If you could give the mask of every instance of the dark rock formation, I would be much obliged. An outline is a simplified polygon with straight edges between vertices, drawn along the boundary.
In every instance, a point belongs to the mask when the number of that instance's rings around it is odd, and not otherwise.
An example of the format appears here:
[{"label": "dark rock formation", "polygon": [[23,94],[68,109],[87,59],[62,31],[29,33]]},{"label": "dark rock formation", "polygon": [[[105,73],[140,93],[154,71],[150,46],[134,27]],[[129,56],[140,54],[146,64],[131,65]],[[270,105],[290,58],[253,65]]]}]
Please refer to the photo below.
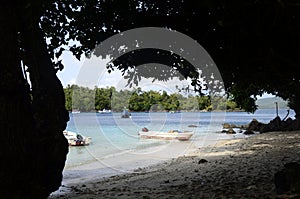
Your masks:
[{"label": "dark rock formation", "polygon": [[267,124],[266,124],[259,122],[255,119],[254,119],[250,122],[248,127],[247,130],[252,131],[256,131],[262,133],[264,133],[274,131],[286,131],[299,130],[300,128],[298,120],[293,120],[290,118],[289,118],[285,120],[281,120],[279,116],[277,116]]},{"label": "dark rock formation", "polygon": [[245,129],[248,125],[239,125],[233,124],[225,123],[222,125],[224,129],[235,128]]},{"label": "dark rock formation", "polygon": [[253,132],[257,132],[264,133],[274,131],[292,131],[299,130],[300,128],[300,122],[296,119],[294,120],[290,118],[284,117],[288,119],[283,120],[278,116],[277,116],[267,124],[259,122],[258,120],[254,119],[248,124],[246,125],[238,125],[226,123],[223,124],[223,128],[222,133],[231,134],[235,134],[236,132],[231,128],[240,128],[240,130],[246,130],[243,134],[250,135],[255,133]]},{"label": "dark rock formation", "polygon": [[227,134],[236,134],[236,133],[231,127],[229,130],[228,128]]},{"label": "dark rock formation", "polygon": [[205,159],[200,159],[198,162],[198,164],[201,164],[209,162]]},{"label": "dark rock formation", "polygon": [[252,131],[260,131],[261,129],[265,124],[257,121],[258,120],[254,119],[249,123],[249,125],[247,129],[247,130]]},{"label": "dark rock formation", "polygon": [[236,132],[231,128],[230,127],[227,131],[227,129],[223,129],[221,132],[221,133],[232,134],[236,134]]},{"label": "dark rock formation", "polygon": [[276,189],[277,194],[292,193],[290,194],[297,193],[295,194],[300,194],[300,164],[295,162],[291,162],[293,163],[288,163],[284,165],[284,169],[276,173],[274,177],[274,181]]},{"label": "dark rock formation", "polygon": [[254,132],[250,130],[247,130],[243,133],[246,135],[251,135],[256,134]]}]

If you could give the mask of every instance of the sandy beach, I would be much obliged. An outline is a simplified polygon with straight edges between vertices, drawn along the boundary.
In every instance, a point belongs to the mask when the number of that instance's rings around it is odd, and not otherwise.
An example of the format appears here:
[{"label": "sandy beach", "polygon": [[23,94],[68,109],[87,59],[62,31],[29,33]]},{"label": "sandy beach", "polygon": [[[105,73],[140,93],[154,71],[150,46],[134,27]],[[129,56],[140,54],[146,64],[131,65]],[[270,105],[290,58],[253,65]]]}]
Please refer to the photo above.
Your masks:
[{"label": "sandy beach", "polygon": [[245,138],[239,138],[220,140],[216,143],[212,145],[190,150],[189,153],[167,161],[152,161],[148,159],[152,164],[147,163],[152,166],[138,168],[128,173],[123,174],[110,172],[100,178],[92,178],[93,172],[84,180],[70,182],[63,184],[61,189],[48,198],[140,198],[300,198],[300,195],[276,195],[274,180],[274,174],[278,171],[284,168],[284,164],[291,162],[296,162],[300,163],[300,131],[294,131],[292,132],[274,132],[257,135]]}]

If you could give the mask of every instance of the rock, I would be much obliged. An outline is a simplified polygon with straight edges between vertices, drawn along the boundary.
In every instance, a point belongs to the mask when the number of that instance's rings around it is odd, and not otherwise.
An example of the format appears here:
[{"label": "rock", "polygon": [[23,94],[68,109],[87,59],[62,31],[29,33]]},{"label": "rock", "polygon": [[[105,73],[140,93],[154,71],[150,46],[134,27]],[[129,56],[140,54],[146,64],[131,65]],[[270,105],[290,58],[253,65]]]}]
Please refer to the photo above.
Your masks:
[{"label": "rock", "polygon": [[272,131],[268,125],[267,124],[263,124],[258,131],[261,133],[264,133]]},{"label": "rock", "polygon": [[198,164],[201,164],[209,162],[205,159],[200,159],[198,162]]},{"label": "rock", "polygon": [[231,128],[231,125],[227,123],[224,123],[223,126],[223,128],[227,129]]},{"label": "rock", "polygon": [[239,134],[244,132],[240,129],[240,131],[239,129],[237,133],[239,133]]},{"label": "rock", "polygon": [[245,124],[247,125],[241,125],[240,128],[243,129],[247,129],[249,126],[249,124]]},{"label": "rock", "polygon": [[258,131],[261,133],[264,133],[272,131],[290,131],[299,130],[300,128],[299,122],[296,118],[296,120],[291,120],[293,119],[289,118],[284,121],[281,120],[279,116],[277,116],[267,124],[264,124],[259,122],[255,119],[252,120],[247,129],[247,130]]},{"label": "rock", "polygon": [[300,164],[295,162],[291,162],[284,165],[284,169],[276,173],[275,174],[274,178],[275,188],[277,194],[291,193],[295,193],[300,194]]},{"label": "rock", "polygon": [[250,135],[255,134],[252,130],[247,130],[243,133],[246,135]]},{"label": "rock", "polygon": [[293,121],[290,117],[288,118],[284,121],[283,120],[281,125],[283,126],[281,127],[287,130],[293,130],[292,125],[293,127]]},{"label": "rock", "polygon": [[220,132],[222,133],[231,134],[236,134],[236,132],[231,128],[227,129],[229,130],[224,129]]},{"label": "rock", "polygon": [[279,116],[276,117],[272,120],[270,121],[268,125],[272,132],[273,131],[277,131],[281,130],[281,120]]},{"label": "rock", "polygon": [[249,123],[249,125],[247,129],[248,130],[255,131],[259,131],[260,132],[262,126],[266,124],[263,124],[263,123],[256,121],[258,120],[254,119]]},{"label": "rock", "polygon": [[224,129],[220,132],[223,133],[227,133],[229,131]]},{"label": "rock", "polygon": [[282,121],[282,125],[281,123],[283,130],[289,131],[292,131],[299,130],[299,122],[296,120],[294,120],[290,118],[289,118],[284,121]]},{"label": "rock", "polygon": [[250,123],[248,128],[247,129],[247,130],[254,131],[260,131],[258,132],[263,133],[273,131],[277,131],[282,130],[281,125],[281,121],[280,117],[276,117],[272,120],[267,124],[266,124],[259,122],[255,119],[253,119]]},{"label": "rock", "polygon": [[236,133],[231,127],[227,132],[227,134],[236,134]]}]

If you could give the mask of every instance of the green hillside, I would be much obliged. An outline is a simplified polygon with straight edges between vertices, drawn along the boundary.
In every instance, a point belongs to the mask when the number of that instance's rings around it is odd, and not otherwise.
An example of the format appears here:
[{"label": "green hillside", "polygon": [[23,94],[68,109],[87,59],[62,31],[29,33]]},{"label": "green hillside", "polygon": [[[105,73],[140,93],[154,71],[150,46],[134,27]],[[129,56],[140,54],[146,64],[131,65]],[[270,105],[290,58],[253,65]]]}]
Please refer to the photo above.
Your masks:
[{"label": "green hillside", "polygon": [[259,109],[268,109],[275,108],[275,102],[279,103],[278,104],[278,108],[280,108],[278,109],[285,108],[283,109],[288,108],[287,104],[288,103],[281,98],[277,97],[272,97],[268,98],[262,98],[257,100],[256,103],[257,104]]}]

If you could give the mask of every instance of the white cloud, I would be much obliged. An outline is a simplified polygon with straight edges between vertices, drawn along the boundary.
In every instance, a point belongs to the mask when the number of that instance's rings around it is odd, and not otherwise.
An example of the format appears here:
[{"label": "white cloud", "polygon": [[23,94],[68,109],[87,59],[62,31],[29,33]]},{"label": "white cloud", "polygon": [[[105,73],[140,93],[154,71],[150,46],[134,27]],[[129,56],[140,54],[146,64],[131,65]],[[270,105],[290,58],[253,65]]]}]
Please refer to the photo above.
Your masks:
[{"label": "white cloud", "polygon": [[64,87],[65,87],[69,84],[73,84],[75,83],[74,79],[75,80],[82,65],[85,59],[83,55],[80,61],[75,58],[72,54],[72,53],[68,51],[64,51],[62,55],[62,62],[64,66],[64,68],[62,71],[58,71],[57,75],[61,82]]},{"label": "white cloud", "polygon": [[74,78],[70,80],[66,83],[70,85],[76,84],[76,79]]}]

